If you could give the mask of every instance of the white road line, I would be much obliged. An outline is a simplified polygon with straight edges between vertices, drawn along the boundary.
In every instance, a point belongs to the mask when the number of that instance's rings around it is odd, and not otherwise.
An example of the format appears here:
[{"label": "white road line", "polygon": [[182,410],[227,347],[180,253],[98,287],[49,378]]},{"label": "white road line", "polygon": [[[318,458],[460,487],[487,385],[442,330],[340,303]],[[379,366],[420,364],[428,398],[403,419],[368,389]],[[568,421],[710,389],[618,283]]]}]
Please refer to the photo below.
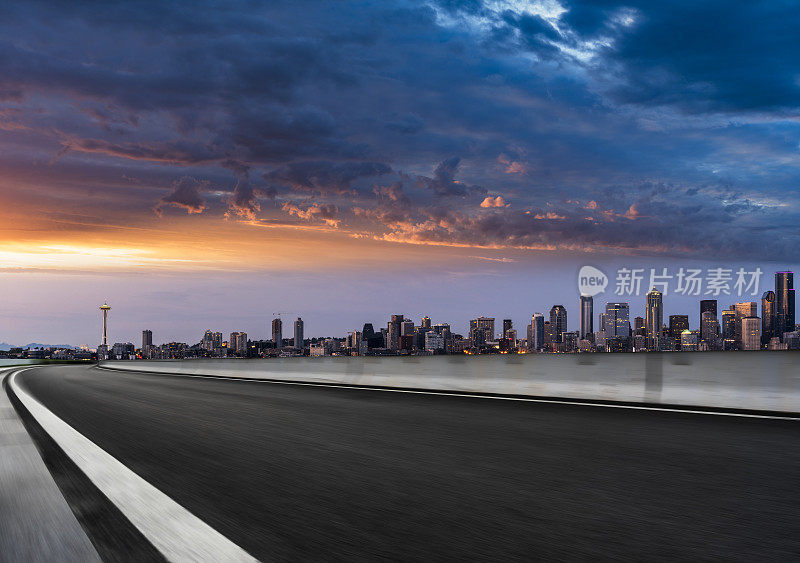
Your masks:
[{"label": "white road line", "polygon": [[53,413],[16,383],[16,377],[23,369],[10,374],[8,383],[19,399],[45,431],[100,490],[161,553],[168,561],[253,562],[257,560],[132,471]]},{"label": "white road line", "polygon": [[152,372],[136,370],[128,370],[96,366],[96,369],[119,372],[194,378],[252,382],[269,384],[337,388],[345,389],[446,396],[511,401],[607,408],[653,411],[660,412],[733,417],[777,420],[800,421],[800,417],[792,416],[767,415],[718,411],[710,411],[687,408],[671,408],[642,405],[634,405],[607,403],[599,403],[579,401],[552,399],[501,396],[497,395],[480,395],[456,391],[448,392],[382,387],[369,387],[319,382],[299,382],[226,376],[183,374],[171,372]]}]

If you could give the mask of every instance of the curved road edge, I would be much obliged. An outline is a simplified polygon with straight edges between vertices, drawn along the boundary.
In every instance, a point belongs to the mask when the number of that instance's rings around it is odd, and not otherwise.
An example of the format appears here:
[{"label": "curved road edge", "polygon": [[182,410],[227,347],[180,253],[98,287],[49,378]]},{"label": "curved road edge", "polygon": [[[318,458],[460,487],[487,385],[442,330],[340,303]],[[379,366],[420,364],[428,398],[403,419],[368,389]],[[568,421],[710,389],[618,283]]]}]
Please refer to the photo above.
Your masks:
[{"label": "curved road edge", "polygon": [[[82,525],[90,528],[90,537],[101,553],[131,556],[132,544],[138,560],[252,562],[256,559],[143,479],[52,412],[30,394],[17,380],[18,375],[33,368],[13,370],[3,381],[8,394],[21,416],[36,426],[26,425],[33,438],[52,442],[40,447],[40,451],[57,448],[66,459],[58,460],[57,464],[68,460],[94,490],[75,491],[76,485],[72,484],[73,495],[69,494],[61,482],[59,486],[66,497],[73,496],[70,503]],[[111,511],[118,514],[109,514],[109,507],[105,508],[106,515],[95,514],[88,518],[75,508],[76,504],[86,504],[86,499],[79,498],[83,494],[96,497],[98,493],[112,506]],[[146,545],[136,541],[137,534],[146,540]],[[96,536],[95,530],[102,536],[122,535],[114,538]],[[103,523],[110,516],[116,523]],[[122,530],[126,523],[134,530]],[[124,545],[113,545],[121,540]],[[95,497],[90,504],[98,502]]]}]

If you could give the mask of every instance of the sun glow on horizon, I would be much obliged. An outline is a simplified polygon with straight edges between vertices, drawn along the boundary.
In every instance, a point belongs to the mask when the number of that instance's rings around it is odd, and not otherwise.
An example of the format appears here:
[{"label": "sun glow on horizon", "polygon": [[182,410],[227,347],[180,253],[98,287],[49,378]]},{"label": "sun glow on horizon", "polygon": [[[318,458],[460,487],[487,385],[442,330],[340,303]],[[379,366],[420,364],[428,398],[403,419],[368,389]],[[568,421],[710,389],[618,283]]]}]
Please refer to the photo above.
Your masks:
[{"label": "sun glow on horizon", "polygon": [[194,262],[193,260],[173,257],[160,257],[152,250],[137,248],[123,248],[54,244],[42,244],[40,245],[21,245],[0,250],[0,261],[3,265],[3,269],[98,269],[161,265],[175,266]]}]

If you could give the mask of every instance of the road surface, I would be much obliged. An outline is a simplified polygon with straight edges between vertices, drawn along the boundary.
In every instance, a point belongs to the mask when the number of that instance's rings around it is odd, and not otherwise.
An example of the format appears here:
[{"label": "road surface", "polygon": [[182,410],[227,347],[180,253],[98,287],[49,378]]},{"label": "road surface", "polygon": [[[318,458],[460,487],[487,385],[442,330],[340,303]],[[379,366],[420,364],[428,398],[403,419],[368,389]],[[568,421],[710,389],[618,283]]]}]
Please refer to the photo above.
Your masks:
[{"label": "road surface", "polygon": [[100,370],[87,366],[52,366],[29,369],[18,376],[17,382],[63,420],[228,539],[260,560],[459,560],[717,559],[757,561],[800,559],[800,421],[791,421],[639,410],[195,378]]}]

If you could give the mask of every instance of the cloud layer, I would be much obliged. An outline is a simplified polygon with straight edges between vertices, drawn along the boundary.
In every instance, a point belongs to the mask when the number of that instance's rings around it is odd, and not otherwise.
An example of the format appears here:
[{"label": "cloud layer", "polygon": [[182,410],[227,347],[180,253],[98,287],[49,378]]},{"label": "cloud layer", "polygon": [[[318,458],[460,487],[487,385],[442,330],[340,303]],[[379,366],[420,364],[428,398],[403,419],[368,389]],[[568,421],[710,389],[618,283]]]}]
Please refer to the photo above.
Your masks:
[{"label": "cloud layer", "polygon": [[101,203],[108,223],[166,230],[177,217],[210,226],[240,220],[256,226],[281,224],[319,227],[336,235],[415,244],[724,257],[795,259],[800,257],[798,190],[800,175],[800,52],[795,45],[800,11],[794,3],[556,1],[440,0],[387,2],[274,2],[260,6],[245,2],[138,2],[95,6],[36,1],[3,7],[0,33],[0,197],[42,217],[70,215],[70,229],[101,229],[86,203]]}]

